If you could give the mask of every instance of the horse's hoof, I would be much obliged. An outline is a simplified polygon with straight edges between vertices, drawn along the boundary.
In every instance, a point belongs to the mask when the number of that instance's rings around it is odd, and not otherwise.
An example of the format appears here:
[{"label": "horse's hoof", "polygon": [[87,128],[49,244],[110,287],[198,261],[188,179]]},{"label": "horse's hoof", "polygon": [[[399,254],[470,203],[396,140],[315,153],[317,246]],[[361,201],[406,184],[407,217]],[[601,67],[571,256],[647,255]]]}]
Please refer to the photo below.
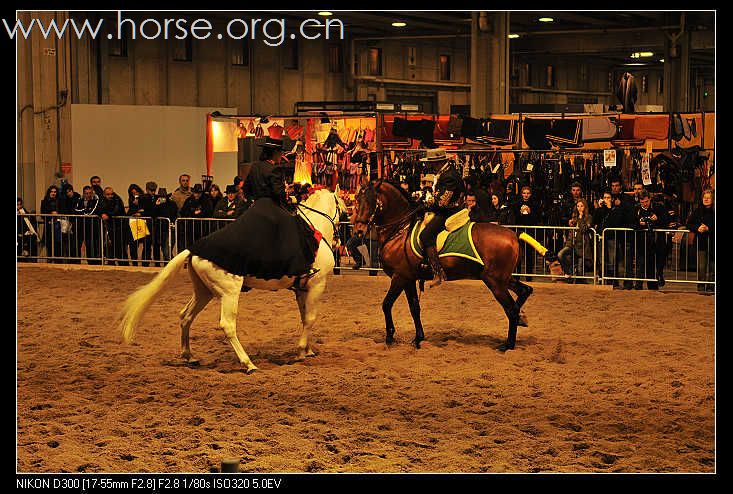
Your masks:
[{"label": "horse's hoof", "polygon": [[416,349],[420,349],[420,344],[424,339],[425,338],[421,338],[419,339],[415,338],[412,342]]},{"label": "horse's hoof", "polygon": [[515,348],[514,345],[509,345],[505,342],[504,341],[497,349],[497,350],[503,353],[507,351],[508,350],[512,350]]},{"label": "horse's hoof", "polygon": [[308,357],[315,357],[316,353],[311,349],[299,348],[298,353],[296,360],[299,361],[303,361]]},{"label": "horse's hoof", "polygon": [[198,359],[190,357],[182,357],[183,361],[184,359],[184,364],[191,367],[196,367],[200,366],[200,363]]},{"label": "horse's hoof", "polygon": [[246,369],[246,374],[249,375],[253,374],[254,372],[258,370],[258,368],[254,365]]}]

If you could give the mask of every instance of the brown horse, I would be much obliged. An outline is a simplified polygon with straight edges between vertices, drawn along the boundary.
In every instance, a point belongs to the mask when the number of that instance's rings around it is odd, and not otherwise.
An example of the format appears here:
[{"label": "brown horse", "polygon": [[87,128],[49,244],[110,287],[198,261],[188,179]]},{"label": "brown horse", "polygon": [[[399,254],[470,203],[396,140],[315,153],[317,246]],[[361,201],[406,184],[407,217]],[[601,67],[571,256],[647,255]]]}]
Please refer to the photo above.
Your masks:
[{"label": "brown horse", "polygon": [[[356,198],[356,209],[352,218],[355,234],[365,234],[372,224],[376,225],[383,269],[391,278],[391,285],[382,305],[386,324],[386,343],[390,344],[394,342],[395,329],[392,317],[392,308],[395,301],[404,290],[416,330],[414,344],[418,349],[425,338],[420,318],[420,308],[416,282],[426,277],[420,268],[421,260],[409,247],[410,231],[420,207],[411,203],[406,194],[389,182],[380,180],[370,182],[362,188]],[[448,280],[469,279],[481,279],[486,285],[503,308],[509,321],[508,339],[498,348],[502,351],[515,348],[517,325],[527,326],[526,321],[521,314],[521,308],[534,290],[512,275],[519,256],[518,239],[515,232],[507,228],[490,223],[476,223],[472,229],[472,241],[485,265],[457,256],[440,257],[440,261]],[[517,301],[510,295],[509,290],[517,294]]]}]

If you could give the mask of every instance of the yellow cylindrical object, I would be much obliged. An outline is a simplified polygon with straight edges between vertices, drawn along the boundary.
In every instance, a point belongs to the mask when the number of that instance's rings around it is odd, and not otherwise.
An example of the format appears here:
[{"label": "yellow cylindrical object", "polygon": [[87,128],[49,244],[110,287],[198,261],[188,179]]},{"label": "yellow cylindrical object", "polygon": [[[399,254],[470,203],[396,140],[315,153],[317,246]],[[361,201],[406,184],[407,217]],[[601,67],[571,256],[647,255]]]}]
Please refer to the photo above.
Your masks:
[{"label": "yellow cylindrical object", "polygon": [[540,243],[528,234],[523,232],[519,235],[519,239],[527,243],[540,253],[540,255],[544,256],[548,249],[540,244]]}]

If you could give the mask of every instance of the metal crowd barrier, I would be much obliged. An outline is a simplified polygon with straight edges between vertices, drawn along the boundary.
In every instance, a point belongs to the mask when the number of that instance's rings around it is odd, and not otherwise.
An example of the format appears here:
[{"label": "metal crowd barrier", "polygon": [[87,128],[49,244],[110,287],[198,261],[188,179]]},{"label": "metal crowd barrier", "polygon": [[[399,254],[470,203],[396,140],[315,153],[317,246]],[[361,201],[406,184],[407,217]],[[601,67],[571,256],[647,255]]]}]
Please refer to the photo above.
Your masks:
[{"label": "metal crowd barrier", "polygon": [[218,219],[220,218],[177,218],[175,222],[175,253],[177,254],[188,248],[201,238],[225,226],[230,223],[237,220],[233,218]]},{"label": "metal crowd barrier", "polygon": [[80,263],[95,264],[103,264],[103,236],[102,221],[100,216],[48,214],[17,214],[17,261],[22,262]]},{"label": "metal crowd barrier", "polygon": [[[504,225],[518,233],[526,232],[551,251],[558,254],[567,278],[595,284],[623,284],[627,287],[658,284],[658,273],[662,273],[666,282],[696,284],[699,291],[714,291],[715,255],[713,243],[686,230],[657,229],[653,231],[624,228],[606,228],[599,236],[593,228],[582,240],[580,249],[563,249],[567,238],[577,231],[577,227]],[[222,228],[236,219],[200,218],[178,218],[173,225],[168,218],[132,217],[115,217],[106,221],[97,216],[41,214],[18,214],[17,219],[17,262],[78,263],[116,265],[163,265],[179,252],[187,248],[200,238]],[[339,226],[341,245],[337,254],[336,274],[348,268],[364,270],[375,276],[382,269],[379,245],[374,234],[369,238],[354,238],[352,224],[342,222]],[[514,274],[529,280],[535,277],[557,279],[541,255],[526,243],[520,241],[520,258]],[[368,264],[362,253],[365,248],[369,258]]]},{"label": "metal crowd barrier", "polygon": [[165,217],[123,216],[117,216],[102,221],[104,240],[104,264],[123,266],[138,265],[142,267],[164,265],[171,259],[171,224],[169,219]]},{"label": "metal crowd barrier", "polygon": [[[339,226],[339,232],[341,244],[337,258],[337,268],[342,268],[368,271],[370,275],[375,275],[382,270],[379,245],[375,230],[371,237],[373,238],[355,238],[353,235],[353,225],[349,223],[341,223]],[[369,263],[362,255],[363,248],[365,248],[369,258]]]},{"label": "metal crowd barrier", "polygon": [[[531,236],[550,251],[558,255],[567,279],[573,282],[580,280],[584,283],[591,283],[596,284],[597,276],[597,251],[596,232],[594,228],[589,228],[589,234],[582,237],[580,253],[576,248],[564,248],[565,244],[569,237],[578,231],[578,227],[507,225],[502,225],[515,231],[518,235],[524,232]],[[535,277],[557,279],[557,275],[551,273],[549,267],[544,258],[533,248],[524,242],[519,241],[519,259],[514,274],[530,281]]]},{"label": "metal crowd barrier", "polygon": [[601,260],[601,281],[606,284],[623,282],[626,288],[641,288],[646,281],[648,287],[658,287],[660,273],[667,283],[696,283],[699,291],[714,291],[715,258],[714,245],[709,238],[701,240],[699,234],[692,238],[690,231],[683,229],[656,229],[652,231],[623,228],[608,228],[603,231],[601,238],[602,251]]}]

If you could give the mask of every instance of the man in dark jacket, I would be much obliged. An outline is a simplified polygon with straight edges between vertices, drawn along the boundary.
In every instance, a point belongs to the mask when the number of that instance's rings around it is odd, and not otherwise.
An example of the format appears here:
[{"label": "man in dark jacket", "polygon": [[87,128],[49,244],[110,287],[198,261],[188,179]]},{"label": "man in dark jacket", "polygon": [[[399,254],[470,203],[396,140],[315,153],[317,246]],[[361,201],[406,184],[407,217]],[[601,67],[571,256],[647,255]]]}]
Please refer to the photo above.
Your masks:
[{"label": "man in dark jacket", "polygon": [[[475,176],[470,176],[465,179],[467,196],[466,197],[468,200],[468,194],[472,194],[475,200],[475,208],[472,208],[472,221],[490,221],[491,203],[491,198],[487,191],[478,185],[478,178]],[[474,217],[479,219],[473,219]]]},{"label": "man in dark jacket", "polygon": [[490,222],[491,219],[488,213],[483,211],[479,206],[476,194],[473,192],[468,192],[466,195],[466,206],[469,211],[469,215],[470,221],[477,222]]},{"label": "man in dark jacket", "polygon": [[[512,209],[514,218],[517,225],[521,225],[536,226],[540,225],[541,212],[539,207],[532,197],[532,189],[528,186],[523,186],[518,200],[513,204]],[[522,272],[523,266],[526,273],[533,273],[535,268],[535,252],[532,248],[528,248],[524,242],[520,242],[520,246],[519,259],[517,267],[517,272]],[[528,231],[530,229],[518,229],[517,234],[526,232],[533,237],[537,238],[538,231],[534,230]],[[547,242],[543,234],[539,240],[541,244],[546,244]],[[532,276],[526,276],[526,281],[532,281]]]},{"label": "man in dark jacket", "polygon": [[[614,204],[612,193],[610,190],[605,190],[593,213],[593,224],[597,234],[600,236],[608,228],[621,228],[625,220],[625,213],[622,207]],[[604,239],[604,262],[605,266],[604,273],[605,276],[615,278],[620,276],[616,268],[616,249],[618,244],[623,248],[623,244],[619,244],[617,235],[624,232],[613,231],[609,233]],[[614,279],[611,284],[615,287],[619,286],[619,281]]]},{"label": "man in dark jacket", "polygon": [[[653,291],[664,285],[663,270],[658,269],[664,266],[666,252],[665,233],[654,232],[653,230],[667,228],[669,224],[667,211],[661,204],[652,202],[650,193],[644,190],[639,195],[639,204],[635,212],[636,264],[636,278],[656,278],[657,282],[647,281],[647,287]],[[642,289],[643,285],[641,281],[636,281],[635,288]]]},{"label": "man in dark jacket", "polygon": [[[686,227],[691,233],[695,235],[695,244],[697,247],[697,269],[699,281],[715,281],[715,222],[714,199],[714,191],[710,189],[703,191],[702,204],[689,215]],[[708,284],[700,283],[698,286],[698,291],[714,291],[714,284]]]},{"label": "man in dark jacket", "polygon": [[238,197],[238,191],[235,185],[228,185],[226,188],[226,195],[219,200],[215,207],[213,217],[223,219],[236,219],[247,209],[247,205],[244,200]]},{"label": "man in dark jacket", "polygon": [[114,192],[112,187],[106,187],[103,191],[103,196],[98,211],[102,219],[104,234],[104,241],[105,255],[112,259],[112,265],[116,260],[117,265],[124,266],[129,265],[127,253],[125,247],[127,242],[126,231],[129,227],[128,221],[125,217],[125,209],[121,199]]},{"label": "man in dark jacket", "polygon": [[[82,223],[79,217],[70,216],[68,219],[70,226],[65,233],[62,228],[62,257],[69,258],[66,262],[77,264],[81,262],[78,258],[80,254],[81,245],[83,240],[81,233],[83,229]],[[81,199],[80,193],[74,191],[73,187],[69,182],[62,184],[60,199],[60,213],[66,215],[77,215],[75,208]]]},{"label": "man in dark jacket", "polygon": [[162,252],[162,260],[168,262],[171,258],[170,233],[178,214],[178,209],[170,194],[167,193],[166,189],[161,187],[158,190],[153,208],[153,244],[152,259],[155,261],[160,261]]},{"label": "man in dark jacket", "polygon": [[86,256],[89,264],[101,264],[101,223],[99,215],[100,198],[94,192],[92,186],[84,186],[82,195],[75,206],[75,214],[85,216],[80,223],[80,232],[81,239],[86,247]]},{"label": "man in dark jacket", "polygon": [[207,218],[211,218],[213,213],[213,205],[209,196],[203,193],[203,188],[201,184],[195,184],[192,189],[192,195],[186,199],[180,211],[180,218],[194,218],[197,220],[184,220],[178,223],[183,227],[183,232],[179,232],[179,240],[183,234],[185,245],[179,247],[179,251],[190,246],[196,241],[204,236],[205,226],[203,221],[197,221],[200,219]]},{"label": "man in dark jacket", "polygon": [[[620,277],[622,273],[620,267],[623,262],[624,268],[624,276],[628,278],[634,278],[634,261],[635,257],[634,246],[635,237],[633,232],[621,231],[607,232],[605,240],[608,245],[609,253],[613,262],[611,276]],[[615,228],[636,228],[635,211],[638,203],[637,194],[631,195],[624,192],[622,183],[620,178],[614,176],[610,181],[612,201],[612,208],[619,208],[618,216]],[[627,280],[623,282],[623,289],[632,289],[634,284],[631,280]],[[643,187],[639,182],[638,192],[642,191]]]}]

